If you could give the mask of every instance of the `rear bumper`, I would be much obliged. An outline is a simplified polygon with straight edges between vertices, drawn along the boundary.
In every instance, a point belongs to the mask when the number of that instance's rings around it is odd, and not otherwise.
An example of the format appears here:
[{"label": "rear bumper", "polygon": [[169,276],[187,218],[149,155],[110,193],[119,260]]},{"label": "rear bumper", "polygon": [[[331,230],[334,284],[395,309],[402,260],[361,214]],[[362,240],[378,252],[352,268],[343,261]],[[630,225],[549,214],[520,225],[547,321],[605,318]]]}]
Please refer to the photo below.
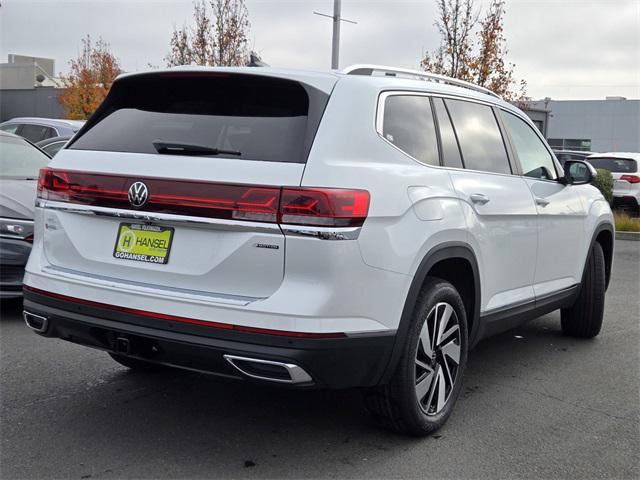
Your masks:
[{"label": "rear bumper", "polygon": [[32,247],[30,243],[22,240],[16,240],[5,238],[0,238],[0,298],[22,297],[22,289],[25,267]]},{"label": "rear bumper", "polygon": [[632,194],[616,195],[614,191],[613,202],[613,208],[628,208],[637,209],[640,204],[640,195],[630,195]]},{"label": "rear bumper", "polygon": [[[90,347],[156,362],[226,377],[271,383],[293,383],[256,379],[254,370],[243,373],[232,365],[228,358],[241,357],[301,367],[312,379],[295,384],[304,387],[339,388],[373,386],[379,383],[388,365],[395,339],[395,332],[371,334],[360,334],[341,338],[313,339],[237,331],[184,323],[158,318],[154,318],[77,303],[26,290],[24,294],[24,311],[46,318],[46,330],[37,333],[44,336],[59,338]],[[282,373],[276,371],[274,378]]]}]

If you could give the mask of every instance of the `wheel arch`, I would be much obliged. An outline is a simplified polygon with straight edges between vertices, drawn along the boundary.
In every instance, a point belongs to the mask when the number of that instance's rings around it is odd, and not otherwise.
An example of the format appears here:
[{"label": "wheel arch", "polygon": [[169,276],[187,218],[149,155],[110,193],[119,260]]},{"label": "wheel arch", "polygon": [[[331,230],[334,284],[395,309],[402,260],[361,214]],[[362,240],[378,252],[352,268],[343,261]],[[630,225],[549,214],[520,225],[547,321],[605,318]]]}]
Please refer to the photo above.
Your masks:
[{"label": "wheel arch", "polygon": [[602,248],[605,259],[605,288],[608,288],[610,281],[612,270],[615,236],[615,231],[613,225],[608,222],[601,222],[596,228],[592,236],[592,237],[583,266],[582,278],[584,274],[590,253],[595,243],[598,242]]},{"label": "wheel arch", "polygon": [[[390,360],[380,382],[382,384],[387,383],[395,370],[403,349],[418,296],[428,276],[436,276],[450,282],[459,289],[467,312],[469,332],[469,346],[473,346],[476,340],[480,318],[481,290],[479,271],[475,254],[471,246],[462,242],[447,242],[436,246],[427,252],[418,267],[411,283],[402,312]],[[462,275],[471,273],[471,277]]]}]

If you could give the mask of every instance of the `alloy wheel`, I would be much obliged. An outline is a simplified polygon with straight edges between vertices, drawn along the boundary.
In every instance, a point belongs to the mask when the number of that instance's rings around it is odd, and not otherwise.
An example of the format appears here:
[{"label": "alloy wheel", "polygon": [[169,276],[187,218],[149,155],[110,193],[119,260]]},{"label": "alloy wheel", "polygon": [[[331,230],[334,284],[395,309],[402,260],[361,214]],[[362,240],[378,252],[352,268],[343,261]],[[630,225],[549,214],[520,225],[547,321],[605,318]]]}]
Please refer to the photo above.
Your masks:
[{"label": "alloy wheel", "polygon": [[418,341],[415,362],[415,390],[418,403],[422,410],[428,415],[435,415],[441,412],[449,400],[456,381],[461,353],[461,335],[458,317],[452,306],[444,302],[439,302],[431,309],[422,327]]}]

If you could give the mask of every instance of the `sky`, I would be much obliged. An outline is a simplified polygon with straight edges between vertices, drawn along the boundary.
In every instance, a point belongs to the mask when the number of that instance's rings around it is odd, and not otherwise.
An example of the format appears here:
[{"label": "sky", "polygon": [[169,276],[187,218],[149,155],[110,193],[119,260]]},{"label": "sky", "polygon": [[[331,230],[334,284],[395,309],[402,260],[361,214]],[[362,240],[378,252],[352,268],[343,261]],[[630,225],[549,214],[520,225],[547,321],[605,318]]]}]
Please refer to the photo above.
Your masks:
[{"label": "sky", "polygon": [[[507,0],[505,21],[508,61],[515,64],[515,77],[527,81],[527,95],[535,99],[604,99],[605,95],[640,99],[640,0]],[[88,34],[108,41],[125,71],[145,70],[149,64],[163,67],[173,26],[191,23],[192,0],[0,0],[0,61],[5,61],[9,53],[55,58],[57,72],[65,72],[70,58],[78,54],[81,39]],[[439,36],[435,27],[436,13],[435,0],[343,0],[342,16],[359,23],[342,23],[341,32],[340,67],[358,63],[371,63],[416,69],[424,53],[438,46]],[[246,0],[251,23],[250,48],[257,51],[271,66],[320,69],[330,69],[332,23],[330,19],[314,15],[313,11],[332,14],[332,0]],[[475,0],[478,8],[485,6],[488,0]]]}]

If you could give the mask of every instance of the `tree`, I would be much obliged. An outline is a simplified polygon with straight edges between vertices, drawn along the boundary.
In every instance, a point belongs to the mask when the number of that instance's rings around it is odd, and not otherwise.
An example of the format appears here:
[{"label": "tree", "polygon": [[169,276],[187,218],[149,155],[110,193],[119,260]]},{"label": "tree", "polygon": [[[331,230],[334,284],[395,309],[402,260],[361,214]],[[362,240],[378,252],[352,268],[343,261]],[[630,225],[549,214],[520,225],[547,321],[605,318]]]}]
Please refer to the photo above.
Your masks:
[{"label": "tree", "polygon": [[243,0],[212,0],[212,6],[215,20],[215,33],[216,39],[214,47],[215,57],[216,64],[222,66],[234,66],[245,65],[248,59],[247,42],[247,32],[250,27],[250,23],[248,19],[248,11]]},{"label": "tree", "polygon": [[189,65],[192,61],[192,55],[191,46],[188,34],[187,28],[185,27],[178,29],[174,27],[174,30],[170,42],[171,49],[165,58],[168,67],[183,65]]},{"label": "tree", "polygon": [[247,34],[250,27],[247,8],[243,0],[212,0],[208,3],[203,0],[194,0],[193,9],[193,16],[194,24],[191,28],[174,29],[170,44],[171,50],[165,58],[168,66],[192,64],[207,66],[232,66],[245,65],[249,59]]},{"label": "tree", "polygon": [[435,24],[441,36],[441,45],[433,52],[427,53],[420,64],[425,70],[472,82],[489,89],[506,99],[511,101],[522,102],[525,98],[526,82],[521,81],[518,85],[514,77],[514,64],[506,62],[505,58],[508,52],[504,35],[505,0],[492,0],[483,19],[479,20],[479,12],[474,12],[474,0],[437,0],[439,17]]},{"label": "tree", "polygon": [[432,54],[427,53],[421,63],[424,69],[436,73],[465,80],[470,80],[470,68],[472,49],[472,32],[477,22],[478,15],[474,11],[474,5],[473,0],[437,0],[439,19],[435,24],[441,36],[441,42],[439,48]]},{"label": "tree", "polygon": [[64,85],[64,91],[58,100],[64,109],[66,118],[73,119],[87,119],[97,108],[106,96],[115,78],[122,72],[118,59],[111,53],[110,45],[101,38],[93,45],[91,38],[88,34],[82,41],[82,50],[78,57],[69,61],[70,69],[69,74],[62,77]]}]

